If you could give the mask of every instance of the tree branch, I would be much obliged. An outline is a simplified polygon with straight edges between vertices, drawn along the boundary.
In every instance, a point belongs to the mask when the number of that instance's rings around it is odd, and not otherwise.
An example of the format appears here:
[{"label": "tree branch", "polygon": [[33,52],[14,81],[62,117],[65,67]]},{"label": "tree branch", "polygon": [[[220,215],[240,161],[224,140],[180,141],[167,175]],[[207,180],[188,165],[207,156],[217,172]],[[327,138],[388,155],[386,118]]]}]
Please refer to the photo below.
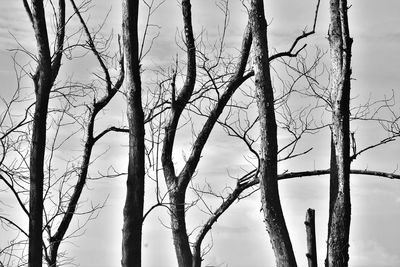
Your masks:
[{"label": "tree branch", "polygon": [[0,220],[4,220],[5,221],[9,224],[15,227],[22,233],[27,237],[29,237],[28,233],[27,233],[19,226],[14,222],[11,220],[7,218],[0,215]]},{"label": "tree branch", "polygon": [[112,85],[111,80],[108,69],[105,64],[100,54],[97,50],[95,46],[94,41],[88,28],[81,14],[74,1],[75,0],[70,0],[74,10],[78,17],[81,23],[86,35],[87,35],[88,41],[87,41],[91,50],[97,59],[104,73],[107,86],[107,90],[110,94],[112,88],[111,85]]},{"label": "tree branch", "polygon": [[23,210],[25,214],[29,216],[29,212],[25,206],[23,202],[19,196],[18,192],[17,192],[12,184],[7,181],[7,179],[1,174],[0,173],[0,178],[7,186],[13,193],[15,197],[16,198],[18,203]]},{"label": "tree branch", "polygon": [[242,46],[240,54],[240,58],[237,64],[235,74],[230,79],[223,94],[208,116],[207,120],[204,124],[202,129],[193,145],[191,154],[184,167],[179,175],[179,182],[180,186],[187,187],[200,159],[202,151],[215,124],[226,105],[236,90],[238,88],[247,80],[249,76],[243,76],[245,71],[250,51],[252,40],[252,34],[249,25],[247,25],[243,37]]},{"label": "tree branch", "polygon": [[304,30],[302,34],[296,38],[289,50],[284,52],[280,52],[269,57],[269,61],[271,61],[277,58],[286,56],[289,57],[297,57],[297,56],[307,45],[308,44],[304,44],[299,50],[297,50],[294,54],[293,51],[296,47],[299,41],[315,33],[315,31],[317,20],[318,13],[320,4],[320,0],[318,0],[316,7],[314,19],[313,23],[313,27],[311,31],[307,32]]},{"label": "tree branch", "polygon": [[29,5],[27,1],[28,0],[23,0],[24,7],[26,11],[30,21],[31,21],[32,24],[34,24],[32,13]]},{"label": "tree branch", "polygon": [[[202,226],[199,232],[193,245],[194,253],[194,257],[200,255],[200,250],[201,244],[203,240],[206,235],[211,229],[214,223],[216,223],[220,216],[238,199],[242,192],[251,187],[259,183],[259,178],[254,176],[255,173],[258,173],[256,168],[252,170],[237,180],[237,184],[234,190],[226,197],[222,203],[213,213],[209,218],[206,223]],[[330,169],[324,169],[322,170],[307,171],[299,172],[295,172],[285,173],[278,175],[278,180],[283,180],[295,178],[315,176],[325,175],[330,174]],[[366,175],[374,176],[392,179],[400,179],[400,175],[398,174],[376,171],[366,170],[368,169],[360,170],[354,169],[350,171],[351,174]]]},{"label": "tree branch", "polygon": [[163,144],[161,160],[164,170],[165,177],[170,185],[178,182],[175,180],[176,176],[174,165],[172,161],[172,155],[176,132],[180,117],[192,94],[194,89],[196,78],[196,50],[193,33],[191,13],[191,5],[190,0],[182,0],[182,10],[184,25],[185,39],[187,58],[186,78],[183,86],[176,98],[173,106],[171,106],[171,114],[168,122],[165,128],[165,136]]},{"label": "tree branch", "polygon": [[55,49],[53,57],[54,57],[53,61],[52,62],[52,74],[53,80],[55,80],[58,74],[61,65],[61,61],[63,50],[65,35],[65,0],[59,0],[58,3],[58,19],[56,25],[56,32]]}]

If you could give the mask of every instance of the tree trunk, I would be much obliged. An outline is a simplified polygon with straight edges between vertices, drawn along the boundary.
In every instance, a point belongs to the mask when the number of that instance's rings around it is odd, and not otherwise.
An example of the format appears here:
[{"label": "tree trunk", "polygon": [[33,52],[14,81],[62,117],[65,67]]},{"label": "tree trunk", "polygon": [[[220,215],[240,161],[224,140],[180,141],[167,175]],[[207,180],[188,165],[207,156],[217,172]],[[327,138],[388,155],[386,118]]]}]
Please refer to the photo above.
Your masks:
[{"label": "tree trunk", "polygon": [[277,163],[277,153],[278,149],[277,140],[277,127],[275,117],[273,89],[271,81],[269,63],[268,59],[267,28],[264,12],[263,0],[251,0],[250,18],[253,36],[253,65],[255,76],[255,82],[260,123],[261,139],[260,183],[262,208],[264,215],[264,219],[276,259],[276,263],[278,267],[288,266],[292,267],[297,266],[287,228],[285,222],[281,206],[278,188]]},{"label": "tree trunk", "polygon": [[170,207],[171,217],[171,228],[173,237],[173,241],[179,266],[181,267],[192,266],[192,255],[189,241],[187,233],[185,215],[186,211],[185,208],[185,196],[186,190],[174,190],[169,193],[171,203]]},{"label": "tree trunk", "polygon": [[48,110],[48,106],[50,91],[53,83],[52,66],[46,23],[43,1],[37,0],[32,0],[32,10],[27,9],[30,18],[34,29],[38,52],[37,56],[38,60],[37,68],[33,78],[36,99],[32,130],[32,141],[30,151],[30,188],[29,211],[29,235],[28,264],[29,267],[42,267],[42,240],[43,218],[43,188],[44,170],[43,172],[46,141],[46,122]]},{"label": "tree trunk", "polygon": [[191,4],[190,0],[182,0],[181,2],[184,27],[187,61],[186,78],[183,86],[175,98],[176,89],[174,85],[172,89],[171,113],[165,128],[165,136],[163,141],[163,145],[161,159],[164,175],[169,191],[171,215],[171,223],[174,246],[179,267],[189,267],[192,263],[192,255],[190,249],[190,245],[186,229],[185,214],[185,196],[187,187],[198,162],[197,155],[195,160],[190,157],[180,175],[176,175],[175,168],[172,157],[176,133],[178,126],[180,117],[190,98],[193,92],[196,80],[196,50],[192,24],[191,11]]},{"label": "tree trunk", "polygon": [[348,255],[350,223],[351,215],[350,188],[350,131],[349,120],[351,61],[351,50],[352,40],[349,35],[347,11],[347,0],[330,0],[330,23],[329,36],[330,52],[332,67],[332,81],[331,94],[333,113],[332,117],[331,154],[330,193],[330,201],[328,231],[328,241],[327,256],[325,265],[331,267],[344,267],[348,266],[349,255]]},{"label": "tree trunk", "polygon": [[307,241],[307,255],[306,253],[308,263],[308,267],[318,267],[317,260],[316,237],[315,232],[315,210],[311,209],[308,209],[306,215],[305,223],[306,227]]},{"label": "tree trunk", "polygon": [[[36,103],[32,131],[32,140],[30,158],[30,189],[29,212],[29,255],[28,257],[29,267],[42,267],[42,241],[43,215],[43,186],[44,174],[43,170],[45,150],[46,140],[46,124],[49,93],[47,86],[44,89],[40,84],[46,83],[45,78],[39,78],[37,83]],[[40,75],[44,75],[42,71]]]},{"label": "tree trunk", "polygon": [[138,21],[138,13],[139,1],[123,0],[123,35],[126,77],[125,82],[128,93],[128,103],[127,112],[129,127],[129,157],[127,181],[127,190],[125,204],[123,212],[123,220],[122,259],[121,264],[125,267],[130,267],[141,266],[141,250],[142,230],[144,191],[145,160],[144,149],[144,117],[141,99],[140,58],[139,60],[138,37],[137,27]]}]

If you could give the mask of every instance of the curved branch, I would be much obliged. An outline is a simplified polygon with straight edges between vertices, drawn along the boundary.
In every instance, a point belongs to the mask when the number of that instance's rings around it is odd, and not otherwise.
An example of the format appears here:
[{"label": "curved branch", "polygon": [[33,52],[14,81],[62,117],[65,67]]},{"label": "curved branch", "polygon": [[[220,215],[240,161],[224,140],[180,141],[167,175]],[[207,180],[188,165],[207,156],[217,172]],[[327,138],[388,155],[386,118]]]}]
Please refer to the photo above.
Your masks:
[{"label": "curved branch", "polygon": [[111,90],[111,80],[109,72],[100,54],[97,50],[90,32],[81,14],[74,1],[75,0],[70,0],[74,10],[78,17],[86,34],[88,39],[88,43],[90,48],[97,59],[104,73],[106,82],[107,84],[107,91],[110,92]]},{"label": "curved branch", "polygon": [[0,175],[0,180],[4,180],[3,181],[7,186],[13,193],[19,204],[23,210],[25,214],[29,216],[29,212],[25,206],[23,202],[19,196],[18,192],[15,189],[12,184],[7,181],[5,177],[1,174]]},{"label": "curved branch", "polygon": [[268,60],[271,61],[277,58],[286,56],[289,57],[297,57],[297,56],[307,45],[308,44],[304,44],[300,49],[293,53],[293,51],[296,47],[299,41],[315,33],[315,31],[317,20],[318,13],[320,4],[320,0],[318,0],[316,7],[312,30],[308,32],[304,31],[303,31],[302,35],[298,36],[292,44],[292,45],[289,50],[284,52],[280,52],[271,56],[270,56]]},{"label": "curved branch", "polygon": [[105,135],[110,132],[118,132],[129,133],[129,129],[127,128],[120,128],[112,126],[113,127],[110,127],[104,130],[96,136],[94,137],[93,141],[96,142]]},{"label": "curved branch", "polygon": [[[375,144],[368,146],[364,148],[359,151],[352,151],[355,152],[350,158],[350,160],[351,162],[357,158],[360,154],[366,151],[384,144],[386,144],[390,142],[395,141],[395,139],[400,135],[396,135],[384,139]],[[355,140],[352,141],[355,142]]]},{"label": "curved branch", "polygon": [[28,232],[27,234],[20,226],[19,226],[14,222],[11,220],[7,218],[0,215],[0,220],[4,220],[5,221],[9,224],[15,227],[28,238],[29,238]]},{"label": "curved branch", "polygon": [[165,128],[165,136],[163,144],[161,160],[164,170],[165,176],[168,182],[169,186],[176,183],[176,175],[173,161],[172,160],[172,153],[177,129],[180,117],[192,94],[194,89],[196,78],[196,49],[195,45],[192,25],[191,8],[190,0],[182,0],[182,11],[184,24],[185,42],[187,49],[187,61],[186,78],[183,87],[177,96],[171,107],[171,116]]},{"label": "curved branch", "polygon": [[236,90],[238,88],[251,76],[244,74],[248,59],[252,42],[252,33],[249,25],[247,25],[243,38],[239,61],[237,64],[235,73],[228,83],[225,91],[209,115],[192,148],[191,154],[184,167],[179,175],[180,179],[179,182],[180,186],[187,187],[200,159],[202,151],[214,126],[222,112]]}]

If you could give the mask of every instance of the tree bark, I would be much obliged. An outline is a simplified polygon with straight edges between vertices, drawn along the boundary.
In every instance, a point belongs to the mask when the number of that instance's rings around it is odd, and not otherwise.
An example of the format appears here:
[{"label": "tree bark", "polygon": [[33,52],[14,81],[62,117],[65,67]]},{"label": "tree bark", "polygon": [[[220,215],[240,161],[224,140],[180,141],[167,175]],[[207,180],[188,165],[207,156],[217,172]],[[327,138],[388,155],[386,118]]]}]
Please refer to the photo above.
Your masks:
[{"label": "tree bark", "polygon": [[127,112],[129,127],[129,157],[127,181],[126,185],[127,189],[126,198],[123,213],[123,220],[122,257],[121,264],[125,267],[141,266],[141,250],[142,230],[144,191],[145,160],[144,139],[144,117],[141,99],[141,89],[140,66],[138,36],[138,13],[139,1],[123,0],[123,42],[125,61],[125,84],[128,91],[128,103]]},{"label": "tree bark", "polygon": [[255,75],[255,84],[257,95],[257,101],[259,113],[261,137],[260,167],[260,182],[262,209],[264,214],[264,219],[276,260],[276,265],[280,267],[286,266],[291,267],[297,266],[287,228],[285,222],[281,206],[278,188],[277,161],[278,146],[277,141],[277,128],[275,116],[273,91],[270,74],[270,70],[268,58],[268,53],[267,26],[264,11],[264,5],[262,0],[251,0],[250,19],[253,36],[253,67]]},{"label": "tree bark", "polygon": [[348,266],[349,255],[348,254],[351,212],[350,191],[350,119],[349,121],[351,62],[351,50],[352,40],[349,34],[347,11],[347,0],[330,0],[330,22],[329,35],[330,53],[332,68],[332,81],[331,94],[333,114],[332,116],[331,137],[330,200],[328,230],[328,238],[327,257],[324,265],[331,267],[344,267]]},{"label": "tree bark", "polygon": [[185,196],[186,190],[178,190],[170,193],[171,207],[170,205],[171,219],[171,225],[173,240],[174,245],[178,262],[178,266],[188,266],[188,267],[192,266],[192,252],[191,254],[189,239],[187,233],[185,215],[186,211],[185,200]]},{"label": "tree bark", "polygon": [[57,75],[60,67],[64,35],[65,5],[63,0],[59,0],[59,27],[63,28],[57,33],[55,57],[53,63],[50,51],[43,1],[37,0],[32,0],[30,8],[26,0],[24,3],[27,13],[32,23],[36,39],[38,64],[33,79],[36,99],[32,130],[32,141],[30,151],[30,187],[29,210],[29,231],[28,264],[29,267],[42,267],[42,250],[43,210],[43,200],[44,160],[46,144],[46,124],[50,92]]}]

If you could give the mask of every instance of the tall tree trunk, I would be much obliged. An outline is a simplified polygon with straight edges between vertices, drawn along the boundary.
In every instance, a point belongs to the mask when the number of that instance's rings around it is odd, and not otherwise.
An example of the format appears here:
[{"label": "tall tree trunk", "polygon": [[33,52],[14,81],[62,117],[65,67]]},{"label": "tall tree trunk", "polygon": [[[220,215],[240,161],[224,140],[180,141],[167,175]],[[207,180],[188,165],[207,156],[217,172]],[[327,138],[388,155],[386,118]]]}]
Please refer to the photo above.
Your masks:
[{"label": "tall tree trunk", "polygon": [[259,113],[261,137],[261,143],[260,182],[262,209],[264,214],[264,219],[276,259],[277,266],[297,266],[287,228],[285,222],[281,206],[278,188],[277,163],[277,153],[278,149],[277,140],[277,127],[275,117],[273,89],[271,81],[268,55],[267,30],[267,26],[265,18],[263,0],[251,0],[250,17],[253,36],[253,65],[255,76],[255,84],[256,88]]},{"label": "tall tree trunk", "polygon": [[64,36],[65,5],[63,0],[59,0],[59,5],[58,30],[56,38],[56,49],[53,63],[50,51],[43,0],[31,0],[31,8],[26,0],[23,2],[29,18],[32,23],[35,35],[37,48],[37,68],[33,77],[34,86],[36,99],[32,130],[32,141],[30,151],[30,188],[29,211],[29,231],[28,264],[29,267],[42,267],[42,240],[43,218],[43,199],[44,161],[46,142],[46,124],[50,92],[59,70],[60,66]]},{"label": "tall tree trunk", "polygon": [[35,77],[36,103],[32,131],[32,140],[30,156],[30,190],[29,213],[29,248],[28,257],[29,267],[42,267],[42,252],[43,204],[43,186],[44,174],[43,170],[45,150],[46,140],[46,124],[49,94],[50,89],[48,85],[48,79],[42,76],[47,76],[46,71],[42,68],[39,72],[39,77]]},{"label": "tall tree trunk", "polygon": [[125,267],[141,266],[141,250],[142,230],[144,191],[145,160],[144,147],[144,117],[141,99],[141,89],[140,66],[138,36],[138,15],[139,1],[123,0],[123,42],[125,61],[125,69],[126,73],[125,80],[125,84],[128,91],[128,103],[127,112],[129,127],[129,157],[127,181],[127,190],[125,204],[123,212],[123,220],[122,259],[121,264]]},{"label": "tall tree trunk", "polygon": [[332,81],[331,94],[333,114],[332,116],[331,155],[330,194],[330,204],[328,230],[328,239],[327,256],[325,265],[331,267],[344,267],[348,266],[349,255],[348,255],[350,223],[351,215],[350,188],[350,131],[349,120],[351,61],[351,50],[352,40],[349,34],[347,11],[347,0],[330,0],[330,22],[329,35],[330,53],[332,68]]}]

